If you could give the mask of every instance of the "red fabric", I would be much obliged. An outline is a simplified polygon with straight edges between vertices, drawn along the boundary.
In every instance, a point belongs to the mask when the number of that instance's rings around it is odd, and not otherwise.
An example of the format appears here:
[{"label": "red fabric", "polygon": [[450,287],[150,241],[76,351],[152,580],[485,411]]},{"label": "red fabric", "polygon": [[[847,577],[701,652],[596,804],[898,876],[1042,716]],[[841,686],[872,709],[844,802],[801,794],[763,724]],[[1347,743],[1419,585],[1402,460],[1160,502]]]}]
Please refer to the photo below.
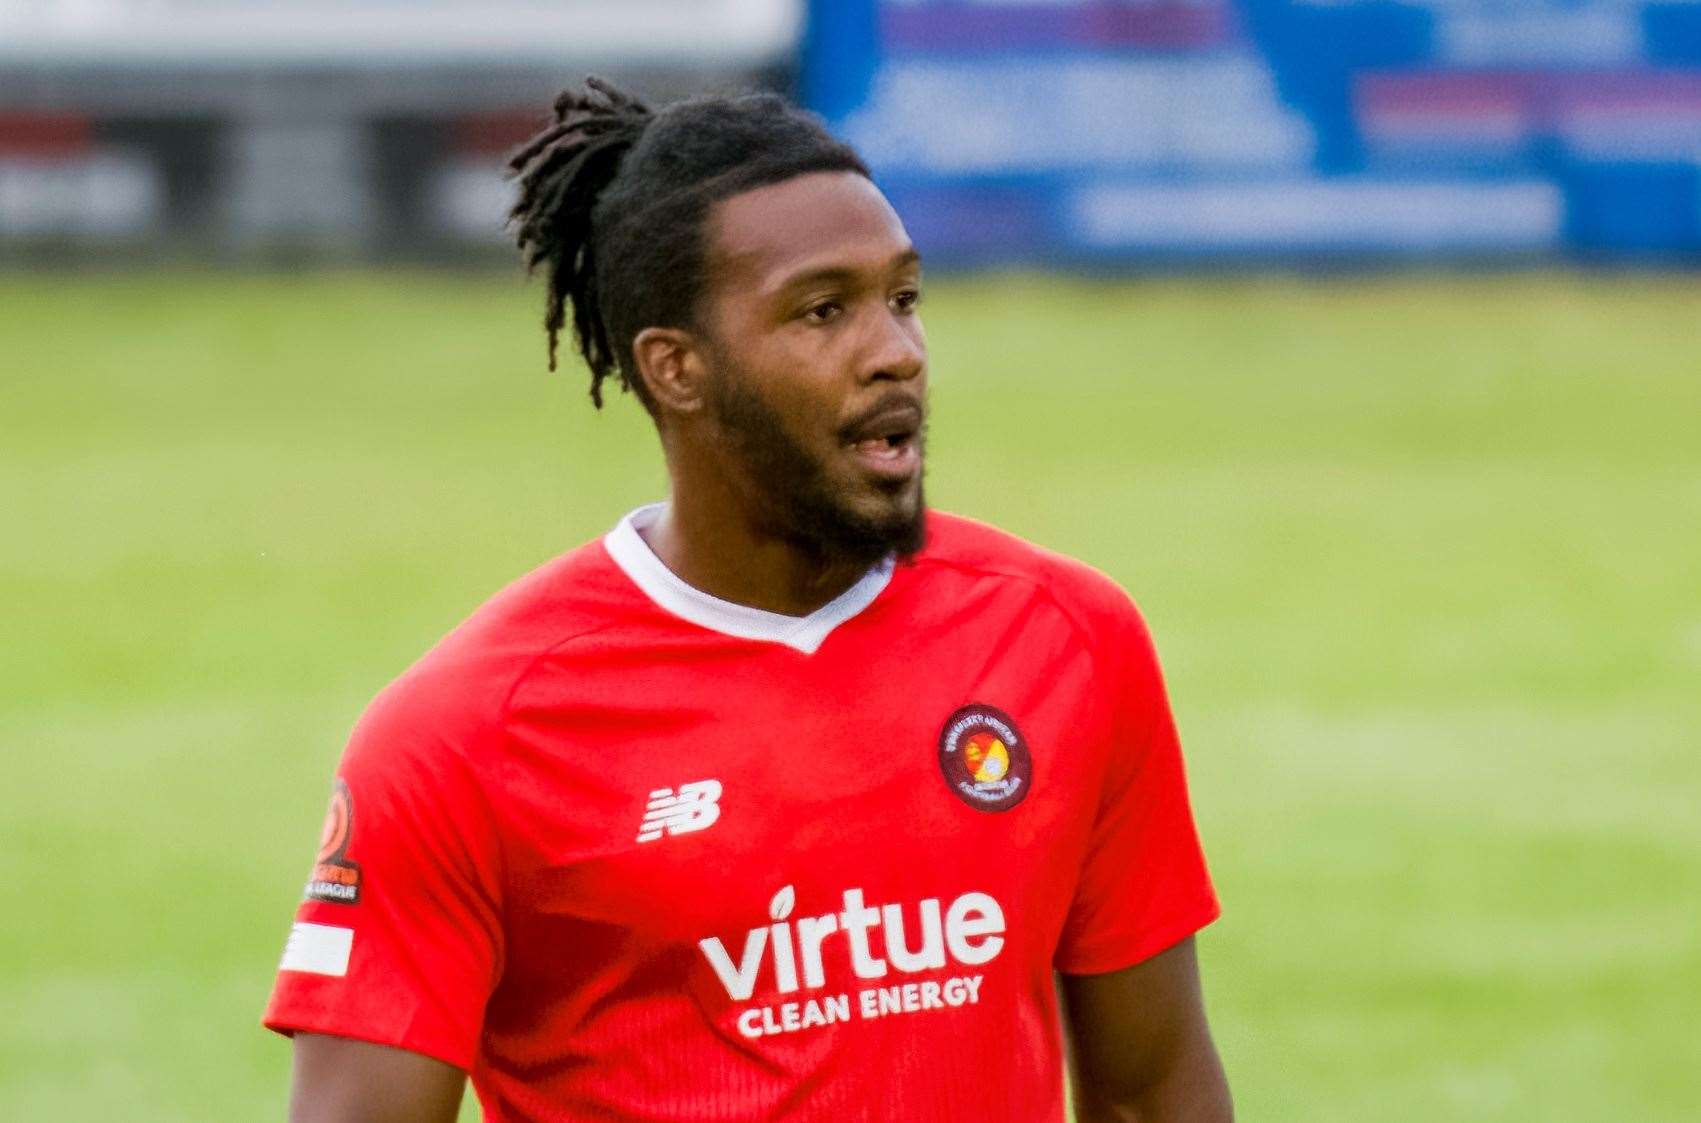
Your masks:
[{"label": "red fabric", "polygon": [[[987,1119],[1063,1122],[1063,1060],[1052,972],[1097,973],[1135,964],[1209,923],[1218,912],[1188,807],[1181,759],[1153,648],[1132,603],[1102,574],[965,519],[932,514],[929,546],[861,613],[838,627],[812,656],[775,643],[726,637],[660,610],[595,542],[546,565],[493,599],[380,696],[356,730],[340,770],[353,804],[346,860],[359,866],[358,903],[305,902],[297,919],[354,930],[346,976],[280,970],[266,1025],[372,1040],[435,1056],[470,1071],[488,1121]],[[949,786],[939,749],[947,720],[974,705],[1011,718],[1029,758],[1026,794],[1005,811],[979,808]],[[705,828],[636,840],[653,792],[711,779],[720,782],[719,817]]]}]

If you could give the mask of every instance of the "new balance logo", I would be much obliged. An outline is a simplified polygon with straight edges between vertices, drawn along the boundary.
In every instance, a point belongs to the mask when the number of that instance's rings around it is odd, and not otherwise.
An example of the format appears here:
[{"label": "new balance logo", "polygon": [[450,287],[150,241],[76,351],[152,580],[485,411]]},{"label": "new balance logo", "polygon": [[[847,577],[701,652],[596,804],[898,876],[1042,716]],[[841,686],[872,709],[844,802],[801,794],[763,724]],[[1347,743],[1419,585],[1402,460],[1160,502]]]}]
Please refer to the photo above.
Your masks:
[{"label": "new balance logo", "polygon": [[724,788],[718,780],[710,779],[681,785],[678,789],[660,788],[651,792],[636,841],[642,843],[657,840],[665,834],[675,835],[704,830],[716,822],[720,815],[719,799]]}]

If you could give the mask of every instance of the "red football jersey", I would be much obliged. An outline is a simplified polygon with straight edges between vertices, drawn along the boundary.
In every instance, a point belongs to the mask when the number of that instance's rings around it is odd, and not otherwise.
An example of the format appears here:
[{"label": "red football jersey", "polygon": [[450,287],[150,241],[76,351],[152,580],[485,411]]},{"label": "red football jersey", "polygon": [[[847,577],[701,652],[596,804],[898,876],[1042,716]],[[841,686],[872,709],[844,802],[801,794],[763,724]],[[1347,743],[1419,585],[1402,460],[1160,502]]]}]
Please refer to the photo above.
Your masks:
[{"label": "red football jersey", "polygon": [[1213,920],[1218,911],[1189,810],[1180,752],[1153,648],[1136,610],[1115,583],[1085,566],[960,517],[930,514],[928,546],[909,563],[880,566],[819,612],[797,619],[723,602],[685,584],[659,563],[638,532],[661,508],[638,510],[607,536],[544,566],[495,597],[378,697],[356,728],[339,770],[321,849],[264,1020],[269,1027],[359,1038],[426,1054],[468,1070],[489,1121],[940,1120],[1063,1121],[1063,1045],[1052,973],[1112,972],[1156,954]]}]

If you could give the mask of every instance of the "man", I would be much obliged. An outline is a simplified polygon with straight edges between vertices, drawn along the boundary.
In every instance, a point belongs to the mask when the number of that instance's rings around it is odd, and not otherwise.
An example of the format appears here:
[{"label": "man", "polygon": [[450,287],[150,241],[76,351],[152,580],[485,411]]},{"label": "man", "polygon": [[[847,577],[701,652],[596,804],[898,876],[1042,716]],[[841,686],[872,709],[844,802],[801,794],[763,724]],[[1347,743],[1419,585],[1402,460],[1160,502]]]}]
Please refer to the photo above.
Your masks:
[{"label": "man", "polygon": [[917,253],[856,155],[775,97],[694,100],[656,112],[596,81],[557,100],[554,123],[514,158],[522,192],[513,214],[529,264],[546,270],[551,364],[569,305],[598,405],[606,378],[631,391],[656,420],[672,494],[500,593],[380,696],[357,727],[340,767],[317,865],[282,963],[266,1024],[296,1037],[291,1117],[299,1121],[452,1120],[469,1072],[488,1120],[1064,1120],[1063,991],[1080,1120],[1224,1121],[1232,1111],[1202,1005],[1191,935],[1218,914],[1187,804],[1180,755],[1150,640],[1128,598],[1097,572],[975,523],[925,510],[922,491],[926,372]]}]

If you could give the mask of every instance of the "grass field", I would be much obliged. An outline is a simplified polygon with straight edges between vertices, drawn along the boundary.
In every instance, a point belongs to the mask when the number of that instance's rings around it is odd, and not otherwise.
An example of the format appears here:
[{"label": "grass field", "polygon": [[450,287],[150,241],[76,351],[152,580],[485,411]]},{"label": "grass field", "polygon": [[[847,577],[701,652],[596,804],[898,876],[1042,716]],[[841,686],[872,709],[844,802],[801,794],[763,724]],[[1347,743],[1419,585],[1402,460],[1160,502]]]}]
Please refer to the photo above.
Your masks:
[{"label": "grass field", "polygon": [[[1226,917],[1200,943],[1214,1019],[1245,1121],[1694,1121],[1701,1107],[1701,279],[1534,277],[1088,283],[1023,279],[938,282],[927,301],[935,372],[932,498],[1090,560],[1125,581],[1145,608],[1164,652]],[[544,373],[536,291],[506,277],[448,275],[0,279],[1,682],[0,1119],[186,1121],[281,1118],[288,1048],[256,1024],[315,840],[332,763],[364,700],[493,589],[661,492],[658,455],[633,401],[593,416],[578,372]]]}]

